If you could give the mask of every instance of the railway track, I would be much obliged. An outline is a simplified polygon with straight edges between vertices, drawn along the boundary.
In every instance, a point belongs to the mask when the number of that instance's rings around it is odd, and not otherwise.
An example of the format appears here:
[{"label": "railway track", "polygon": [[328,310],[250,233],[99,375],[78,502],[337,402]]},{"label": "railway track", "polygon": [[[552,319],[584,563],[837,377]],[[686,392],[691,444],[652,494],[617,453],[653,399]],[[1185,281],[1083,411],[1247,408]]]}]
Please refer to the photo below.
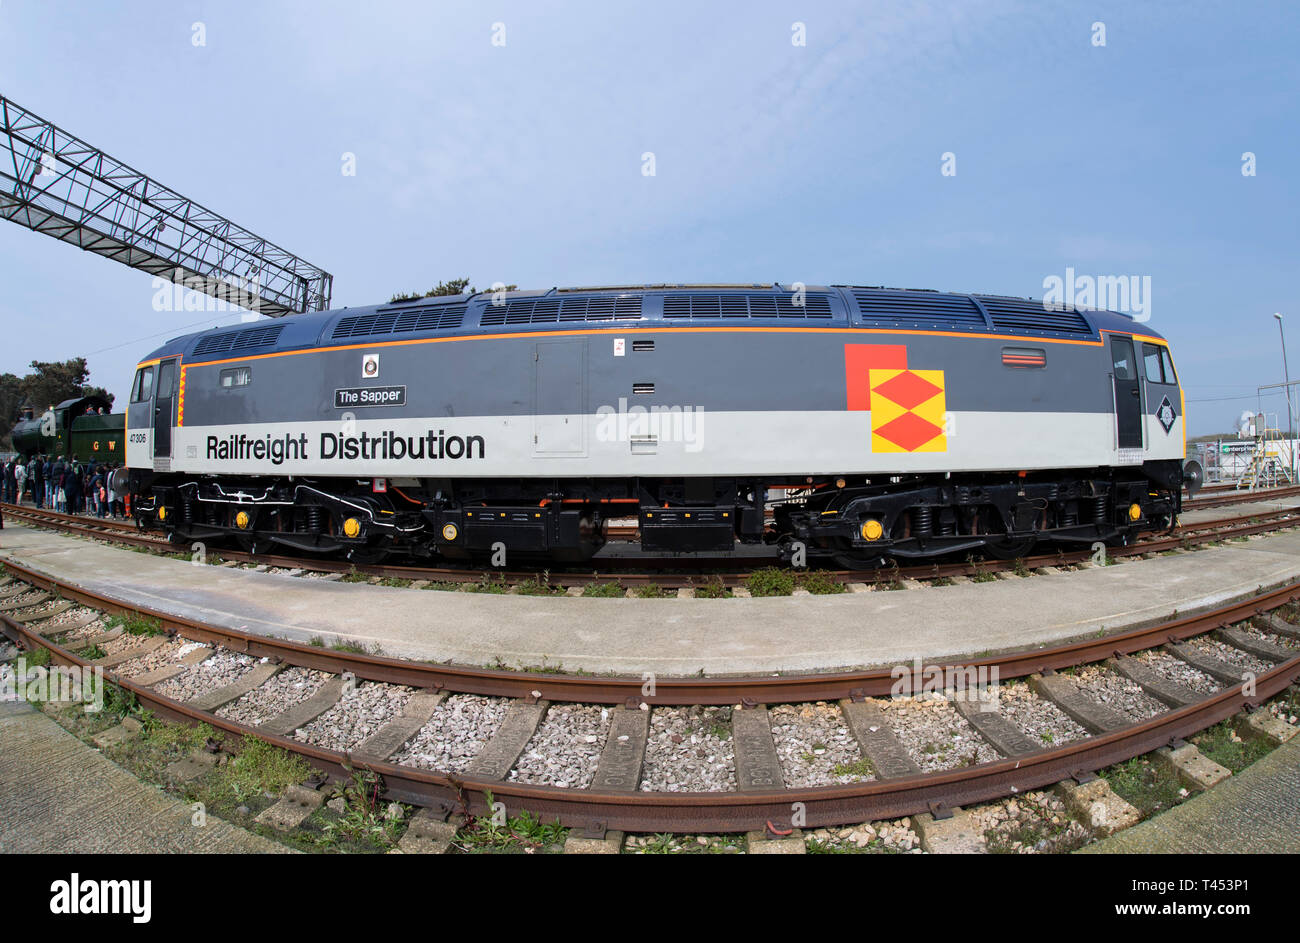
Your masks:
[{"label": "railway track", "polygon": [[1262,489],[1254,491],[1237,491],[1232,486],[1206,494],[1209,489],[1203,489],[1201,494],[1205,496],[1184,500],[1183,511],[1202,510],[1225,506],[1269,500],[1282,499],[1300,495],[1300,486],[1283,487]]},{"label": "railway track", "polygon": [[[1206,484],[1198,490],[1198,494],[1238,493],[1239,491],[1237,484],[1229,481],[1228,483]],[[1274,486],[1274,488],[1266,487],[1254,489],[1258,493],[1265,493],[1277,487],[1287,487],[1285,486]]]},{"label": "railway track", "polygon": [[[624,588],[693,589],[710,584],[730,589],[745,586],[756,569],[773,564],[767,557],[747,562],[728,557],[702,561],[677,558],[599,558],[591,568],[550,570],[488,570],[480,567],[385,564],[364,565],[316,557],[250,553],[221,547],[211,550],[214,559],[287,570],[359,575],[397,581],[425,581],[449,586],[493,582],[509,587],[527,585],[535,590],[581,588],[614,581]],[[818,570],[820,578],[841,588],[857,585],[900,585],[905,580],[928,581],[962,578],[989,578],[997,572],[1024,572],[1041,568],[1075,566],[1095,559],[1093,549],[1039,554],[1012,561],[970,560],[862,570]],[[1188,549],[1219,541],[1250,536],[1300,525],[1300,508],[1285,508],[1227,517],[1178,528],[1173,534],[1148,537],[1128,546],[1105,548],[1107,556],[1121,558]],[[17,521],[141,549],[188,555],[188,548],[138,530],[132,522],[105,520],[3,504],[4,513]]]},{"label": "railway track", "polygon": [[[1300,601],[1300,581],[1205,612],[1098,638],[926,668],[956,681],[931,699],[970,740],[969,765],[952,765],[909,746],[907,725],[893,712],[899,674],[891,669],[755,677],[682,678],[528,673],[405,661],[372,654],[335,651],[205,624],[99,595],[10,563],[0,590],[0,623],[6,636],[26,649],[45,649],[54,664],[88,668],[96,664],[76,653],[95,640],[114,649],[97,663],[144,707],[170,719],[212,725],[232,747],[244,737],[257,737],[301,757],[338,781],[360,768],[381,776],[387,798],[423,806],[433,818],[490,813],[492,801],[598,836],[606,832],[780,832],[943,811],[1073,779],[1085,782],[1096,771],[1193,735],[1300,682],[1300,629],[1274,612]],[[861,760],[859,781],[816,784],[792,775],[788,741],[778,738],[776,718],[791,716],[789,707],[831,712]],[[551,719],[584,711],[601,719],[586,748],[588,779],[566,787],[519,780],[532,741]],[[682,708],[711,711],[712,733],[686,732],[714,752],[703,765],[728,772],[723,789],[673,791],[673,785],[691,784],[693,774],[665,760],[663,730]],[[1046,748],[1002,708],[1001,694],[978,684],[990,677],[1002,682],[1027,678],[1034,697],[1075,724],[1082,735]],[[377,686],[400,686],[404,700],[377,732],[331,739],[312,724],[358,692]],[[184,700],[165,694],[173,678],[186,678],[216,657],[249,661],[237,679]],[[235,706],[256,698],[284,672],[321,673],[317,685],[296,702],[263,705],[260,725]],[[494,720],[449,753],[436,745],[448,713],[476,710],[490,703]],[[94,636],[97,614],[122,614],[155,621],[166,636]],[[1159,708],[1146,716],[1106,705],[1105,692],[1119,678]],[[132,664],[154,665],[162,648],[184,639],[193,647],[184,670],[135,672]],[[77,606],[89,608],[66,643],[61,639]],[[428,768],[428,756],[457,756],[442,768]]]}]

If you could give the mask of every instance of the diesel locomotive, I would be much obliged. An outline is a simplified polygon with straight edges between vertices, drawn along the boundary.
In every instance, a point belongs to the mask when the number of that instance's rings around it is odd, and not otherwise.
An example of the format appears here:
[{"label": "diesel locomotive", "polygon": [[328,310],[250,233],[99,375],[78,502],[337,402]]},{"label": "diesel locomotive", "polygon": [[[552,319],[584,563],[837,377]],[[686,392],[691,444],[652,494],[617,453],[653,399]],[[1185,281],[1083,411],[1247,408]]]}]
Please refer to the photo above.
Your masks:
[{"label": "diesel locomotive", "polygon": [[644,549],[691,554],[733,550],[737,543],[777,543],[784,555],[851,565],[972,553],[1016,558],[1042,540],[1072,546],[1126,542],[1141,532],[1173,527],[1180,506],[1185,450],[1184,400],[1166,340],[1126,315],[1007,297],[845,286],[717,285],[563,289],[423,298],[210,330],[173,339],[139,363],[126,413],[126,454],[138,522],[186,541],[231,537],[255,551],[278,545],[372,561],[389,553],[467,559],[505,548],[514,558],[583,561],[601,549],[608,520],[635,518]]}]

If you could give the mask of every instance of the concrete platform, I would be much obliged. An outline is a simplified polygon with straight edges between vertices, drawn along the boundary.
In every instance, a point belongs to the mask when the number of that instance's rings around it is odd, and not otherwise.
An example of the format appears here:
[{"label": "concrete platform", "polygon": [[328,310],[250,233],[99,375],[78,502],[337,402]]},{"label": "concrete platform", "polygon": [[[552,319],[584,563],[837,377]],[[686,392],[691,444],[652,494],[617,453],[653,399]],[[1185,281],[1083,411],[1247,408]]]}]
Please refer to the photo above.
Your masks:
[{"label": "concrete platform", "polygon": [[1064,573],[940,587],[821,596],[721,599],[607,599],[474,594],[347,584],[202,565],[128,551],[88,540],[11,525],[0,534],[0,555],[119,600],[232,627],[299,640],[349,638],[400,657],[472,664],[503,662],[509,665],[673,675],[792,671],[910,664],[913,658],[938,659],[1042,645],[1130,627],[1215,605],[1300,577],[1300,532],[1287,532],[1211,549]]},{"label": "concrete platform", "polygon": [[1220,782],[1217,786],[1147,821],[1081,849],[1079,853],[1100,854],[1148,853],[1153,854],[1300,853],[1300,737],[1296,737],[1233,777]]},{"label": "concrete platform", "polygon": [[71,734],[26,702],[0,702],[0,849],[2,853],[266,853],[289,850],[210,815],[202,827],[193,826],[191,807],[140,781]]}]

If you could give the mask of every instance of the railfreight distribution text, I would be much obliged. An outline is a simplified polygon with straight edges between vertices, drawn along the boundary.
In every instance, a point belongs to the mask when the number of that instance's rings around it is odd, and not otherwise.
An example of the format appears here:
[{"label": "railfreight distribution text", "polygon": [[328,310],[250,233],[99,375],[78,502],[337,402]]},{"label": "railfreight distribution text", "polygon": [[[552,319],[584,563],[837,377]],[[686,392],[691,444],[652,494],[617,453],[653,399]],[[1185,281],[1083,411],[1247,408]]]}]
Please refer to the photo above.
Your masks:
[{"label": "railfreight distribution text", "polygon": [[[447,436],[443,430],[428,430],[423,436],[399,435],[390,430],[377,434],[364,432],[354,435],[324,432],[320,434],[319,458],[348,460],[457,459],[483,458],[485,454],[485,439],[481,436]],[[207,437],[207,459],[220,461],[267,460],[278,466],[286,461],[297,462],[309,459],[309,436],[305,433],[253,437],[245,434]]]}]

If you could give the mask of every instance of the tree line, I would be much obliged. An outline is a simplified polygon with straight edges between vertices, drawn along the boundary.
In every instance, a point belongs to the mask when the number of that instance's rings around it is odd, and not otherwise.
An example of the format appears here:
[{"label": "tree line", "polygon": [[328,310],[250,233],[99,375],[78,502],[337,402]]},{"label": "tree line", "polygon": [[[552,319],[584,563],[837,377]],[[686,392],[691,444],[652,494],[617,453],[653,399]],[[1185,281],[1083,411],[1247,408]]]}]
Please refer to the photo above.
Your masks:
[{"label": "tree line", "polygon": [[[470,285],[470,279],[466,277],[440,282],[428,292],[422,293],[417,292],[392,295],[390,303],[402,302],[424,297],[441,296],[476,293],[477,289]],[[504,285],[503,291],[517,291],[517,284]]]}]

